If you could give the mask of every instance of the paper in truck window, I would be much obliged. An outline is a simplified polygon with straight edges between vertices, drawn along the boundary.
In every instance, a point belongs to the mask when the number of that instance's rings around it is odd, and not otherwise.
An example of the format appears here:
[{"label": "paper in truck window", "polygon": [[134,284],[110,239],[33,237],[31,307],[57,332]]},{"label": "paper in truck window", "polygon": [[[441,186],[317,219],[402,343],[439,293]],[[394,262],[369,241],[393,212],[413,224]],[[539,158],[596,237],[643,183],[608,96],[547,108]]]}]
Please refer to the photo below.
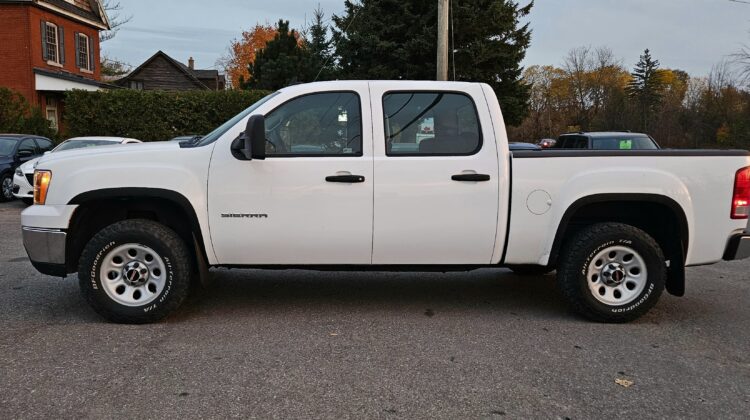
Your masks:
[{"label": "paper in truck window", "polygon": [[632,140],[619,140],[619,149],[622,150],[632,150]]}]

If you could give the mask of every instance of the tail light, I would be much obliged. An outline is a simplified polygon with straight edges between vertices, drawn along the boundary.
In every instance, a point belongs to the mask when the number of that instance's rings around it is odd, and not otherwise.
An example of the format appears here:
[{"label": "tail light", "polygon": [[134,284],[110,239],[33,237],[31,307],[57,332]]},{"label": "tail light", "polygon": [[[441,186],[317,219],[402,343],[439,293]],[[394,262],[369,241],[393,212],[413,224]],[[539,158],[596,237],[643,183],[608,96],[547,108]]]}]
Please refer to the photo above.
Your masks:
[{"label": "tail light", "polygon": [[750,214],[750,167],[745,167],[737,172],[735,177],[734,190],[732,201],[731,219],[747,219]]}]

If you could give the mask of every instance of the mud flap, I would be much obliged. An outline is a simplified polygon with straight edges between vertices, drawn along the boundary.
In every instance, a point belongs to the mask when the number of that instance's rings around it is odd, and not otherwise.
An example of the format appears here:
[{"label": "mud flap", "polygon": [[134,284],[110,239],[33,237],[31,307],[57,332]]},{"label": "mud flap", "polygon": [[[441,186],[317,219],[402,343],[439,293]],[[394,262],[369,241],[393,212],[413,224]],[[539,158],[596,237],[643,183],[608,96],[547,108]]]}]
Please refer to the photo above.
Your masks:
[{"label": "mud flap", "polygon": [[197,239],[193,234],[193,244],[195,252],[198,278],[199,282],[198,283],[201,287],[205,289],[209,289],[212,283],[212,276],[209,270],[208,264],[202,252]]},{"label": "mud flap", "polygon": [[678,250],[673,250],[671,255],[670,262],[667,272],[666,287],[667,292],[674,296],[681,297],[685,295],[685,257],[681,245]]}]

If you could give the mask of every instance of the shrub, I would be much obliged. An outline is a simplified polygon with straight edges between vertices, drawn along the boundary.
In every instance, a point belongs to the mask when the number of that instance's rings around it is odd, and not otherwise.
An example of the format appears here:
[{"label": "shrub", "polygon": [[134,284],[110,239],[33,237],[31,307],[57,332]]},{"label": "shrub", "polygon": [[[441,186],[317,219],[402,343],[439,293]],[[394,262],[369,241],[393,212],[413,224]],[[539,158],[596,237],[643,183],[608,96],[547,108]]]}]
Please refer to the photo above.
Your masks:
[{"label": "shrub", "polygon": [[265,91],[193,91],[179,92],[123,90],[117,90],[93,92],[76,90],[67,93],[66,106],[66,120],[70,136],[116,136],[136,138],[145,141],[157,141],[168,140],[179,135],[205,135],[267,94]]},{"label": "shrub", "polygon": [[19,93],[4,87],[0,87],[0,133],[10,133],[33,134],[53,138],[55,134],[49,123],[39,108],[31,106],[25,98]]}]

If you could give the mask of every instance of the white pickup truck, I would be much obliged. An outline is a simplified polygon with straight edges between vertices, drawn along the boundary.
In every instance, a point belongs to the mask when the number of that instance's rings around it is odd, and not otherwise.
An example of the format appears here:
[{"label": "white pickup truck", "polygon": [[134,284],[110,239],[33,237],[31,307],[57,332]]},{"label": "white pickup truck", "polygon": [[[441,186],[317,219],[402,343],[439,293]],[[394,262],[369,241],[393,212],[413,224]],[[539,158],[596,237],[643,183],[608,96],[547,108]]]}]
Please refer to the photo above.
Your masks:
[{"label": "white pickup truck", "polygon": [[575,150],[510,152],[500,106],[490,86],[474,83],[394,81],[341,81],[292,86],[271,94],[195,143],[166,142],[55,153],[40,159],[35,174],[35,204],[22,214],[23,243],[34,266],[42,273],[63,276],[77,271],[83,296],[99,314],[114,322],[141,323],[159,320],[181,305],[193,280],[206,277],[209,267],[335,270],[430,271],[470,270],[487,267],[509,267],[520,275],[557,271],[558,288],[574,310],[595,321],[624,322],[637,318],[654,306],[664,289],[677,296],[685,292],[685,267],[750,257],[749,205],[750,197],[750,154],[745,151],[603,151]]}]

